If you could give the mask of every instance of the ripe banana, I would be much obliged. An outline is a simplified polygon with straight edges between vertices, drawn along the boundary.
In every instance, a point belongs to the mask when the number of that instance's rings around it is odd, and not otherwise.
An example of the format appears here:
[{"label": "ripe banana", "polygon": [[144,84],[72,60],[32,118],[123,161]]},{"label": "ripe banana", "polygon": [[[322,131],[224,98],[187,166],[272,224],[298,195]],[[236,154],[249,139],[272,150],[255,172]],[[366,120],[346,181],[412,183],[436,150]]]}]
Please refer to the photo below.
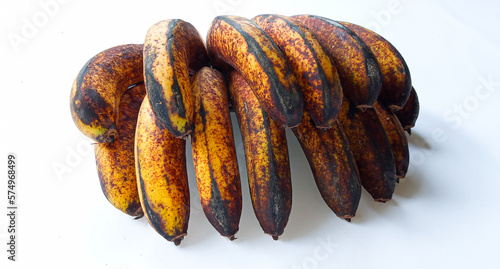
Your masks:
[{"label": "ripe banana", "polygon": [[398,179],[404,178],[408,170],[410,154],[409,153],[408,142],[402,126],[395,114],[389,109],[378,102],[374,102],[374,108],[382,124],[388,138],[392,151],[395,162],[396,171],[396,175]]},{"label": "ripe banana", "polygon": [[411,128],[414,127],[419,114],[419,110],[420,106],[418,96],[416,90],[412,87],[409,97],[403,108],[395,113],[404,129],[409,134],[411,134]]},{"label": "ripe banana", "polygon": [[142,63],[142,59],[143,45],[133,45],[121,45],[107,49],[91,58],[82,68],[79,72],[73,84],[70,95],[70,108],[73,120],[79,130],[88,137],[99,143],[107,143],[112,142],[118,137],[117,127],[120,99],[123,94],[129,87],[143,82]]},{"label": "ripe banana", "polygon": [[337,118],[332,128],[324,130],[315,127],[311,118],[307,112],[304,112],[304,118],[301,124],[292,130],[299,142],[303,150],[308,161],[319,191],[326,203],[338,217],[342,218],[349,221],[354,217],[359,204],[361,194],[360,175],[348,139],[343,130],[340,122]]},{"label": "ripe banana", "polygon": [[177,137],[184,137],[192,131],[193,115],[194,115],[193,100],[190,87],[190,76],[202,67],[209,65],[208,55],[203,40],[192,24],[179,19],[161,21],[151,26],[146,35],[144,46],[144,76],[148,94],[155,115],[161,124]]},{"label": "ripe banana", "polygon": [[339,117],[352,149],[360,174],[361,184],[365,189],[376,201],[383,202],[389,201],[392,197],[397,179],[396,172],[395,163],[391,147],[384,129],[374,109],[370,108],[363,111],[356,109],[354,105],[345,98],[344,99]]},{"label": "ripe banana", "polygon": [[236,113],[244,145],[247,173],[254,212],[264,232],[270,235],[275,241],[282,234],[288,221],[292,203],[292,197],[291,178],[285,129],[277,122],[271,119],[262,107],[252,90],[243,77],[236,71],[232,71],[229,76],[229,90]]},{"label": "ripe banana", "polygon": [[230,66],[235,69],[244,77],[268,115],[282,125],[290,128],[300,124],[303,110],[302,94],[296,77],[286,58],[277,46],[265,32],[251,20],[235,16],[218,16],[213,21],[209,29],[207,37],[207,46],[213,65],[217,68],[228,71]]},{"label": "ripe banana", "polygon": [[146,92],[144,84],[140,84],[131,88],[124,93],[120,99],[119,110],[117,121],[117,131],[120,135],[116,138],[114,142],[106,143],[95,143],[95,152],[96,164],[101,187],[104,194],[110,203],[118,209],[127,214],[139,218],[143,216],[142,208],[140,204],[135,171],[134,148],[134,140],[136,123],[140,107]]},{"label": "ripe banana", "polygon": [[353,31],[368,45],[375,56],[383,76],[383,84],[379,95],[378,100],[392,111],[400,110],[404,105],[409,97],[412,85],[410,72],[405,60],[396,48],[388,41],[377,33],[358,25],[346,22],[339,22]]},{"label": "ripe banana", "polygon": [[293,17],[301,22],[314,33],[320,42],[332,58],[338,71],[343,89],[345,94],[348,98],[358,108],[362,110],[372,107],[381,90],[382,82],[382,75],[376,59],[369,47],[351,30],[336,21],[323,17],[311,15],[299,15]]},{"label": "ripe banana", "polygon": [[311,31],[302,25],[302,23],[290,17],[278,15],[266,15],[255,16],[252,20],[266,32],[281,50],[287,59],[294,71],[302,90],[304,102],[304,110],[307,111],[317,127],[324,128],[328,128],[332,127],[339,113],[343,96],[342,88],[337,70],[333,62],[317,39]]},{"label": "ripe banana", "polygon": [[238,230],[242,207],[241,185],[236,152],[234,142],[228,102],[228,95],[224,76],[218,71],[205,66],[198,71],[192,79],[192,88],[195,104],[195,126],[194,131],[191,135],[191,143],[198,189],[201,203],[204,213],[211,224],[221,235],[233,240],[235,234]]},{"label": "ripe banana", "polygon": [[143,211],[152,227],[166,239],[178,245],[187,233],[190,210],[190,198],[187,177],[185,150],[186,141],[175,137],[166,129],[162,127],[159,121],[154,114],[146,94],[139,113],[135,138],[135,163],[139,195]]}]

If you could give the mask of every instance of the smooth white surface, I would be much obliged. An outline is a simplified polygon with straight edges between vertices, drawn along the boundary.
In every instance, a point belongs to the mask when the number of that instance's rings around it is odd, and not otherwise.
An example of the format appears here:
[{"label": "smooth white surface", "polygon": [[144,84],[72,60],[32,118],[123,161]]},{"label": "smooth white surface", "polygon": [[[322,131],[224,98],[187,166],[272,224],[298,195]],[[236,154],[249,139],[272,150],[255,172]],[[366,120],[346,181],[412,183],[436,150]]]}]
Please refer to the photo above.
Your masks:
[{"label": "smooth white surface", "polygon": [[[18,154],[18,262],[8,262],[6,256],[6,210],[0,209],[0,268],[106,268],[121,269],[144,268],[485,268],[499,268],[500,231],[499,138],[500,71],[498,1],[412,1],[408,0],[366,1],[287,1],[282,4],[278,1],[222,0],[196,1],[64,1],[1,1],[0,6],[2,95],[0,99],[0,205],[6,205],[6,158],[8,151]],[[421,114],[411,139],[411,174],[397,186],[393,201],[383,204],[374,203],[365,191],[356,216],[351,224],[336,218],[320,197],[303,154],[293,136],[289,136],[293,182],[293,207],[288,226],[277,243],[262,232],[251,208],[245,174],[241,138],[236,134],[243,189],[244,206],[238,239],[232,242],[218,235],[205,218],[198,204],[196,188],[191,179],[193,206],[188,235],[179,247],[167,242],[152,229],[145,219],[135,221],[112,207],[105,199],[99,186],[91,144],[74,126],[69,113],[69,91],[74,78],[87,59],[107,48],[124,43],[142,43],[146,32],[153,23],[166,18],[180,18],[192,23],[204,37],[213,17],[222,14],[236,14],[250,18],[261,13],[275,13],[290,15],[308,13],[351,22],[370,27],[391,41],[406,59],[421,101]],[[189,177],[194,180],[193,167],[189,162]],[[65,173],[57,173],[56,167],[66,167]]]}]

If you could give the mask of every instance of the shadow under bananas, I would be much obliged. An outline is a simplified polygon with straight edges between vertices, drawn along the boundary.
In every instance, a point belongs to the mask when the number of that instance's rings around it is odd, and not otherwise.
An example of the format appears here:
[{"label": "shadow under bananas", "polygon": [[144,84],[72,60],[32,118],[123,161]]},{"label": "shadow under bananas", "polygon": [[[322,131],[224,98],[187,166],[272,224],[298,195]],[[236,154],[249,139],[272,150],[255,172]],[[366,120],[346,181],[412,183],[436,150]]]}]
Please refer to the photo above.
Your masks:
[{"label": "shadow under bananas", "polygon": [[432,148],[429,142],[425,140],[425,138],[417,132],[414,131],[413,130],[411,135],[407,135],[409,143],[417,147],[427,150],[431,150]]}]

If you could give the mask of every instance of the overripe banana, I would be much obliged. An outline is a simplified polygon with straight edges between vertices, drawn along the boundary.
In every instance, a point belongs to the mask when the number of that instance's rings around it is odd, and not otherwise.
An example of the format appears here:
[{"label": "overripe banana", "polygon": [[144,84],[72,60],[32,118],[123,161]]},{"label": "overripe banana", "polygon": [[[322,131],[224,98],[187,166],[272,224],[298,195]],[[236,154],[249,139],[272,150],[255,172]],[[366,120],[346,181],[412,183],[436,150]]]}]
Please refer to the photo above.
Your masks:
[{"label": "overripe banana", "polygon": [[135,163],[139,196],[144,214],[153,228],[166,239],[178,245],[187,233],[190,210],[190,198],[187,177],[185,149],[186,140],[174,137],[167,129],[162,127],[159,121],[154,114],[147,94],[139,111],[135,140]]},{"label": "overripe banana", "polygon": [[374,108],[382,124],[388,138],[392,151],[395,162],[396,171],[396,175],[398,179],[404,178],[408,170],[410,154],[409,153],[408,142],[403,128],[396,115],[388,108],[376,101],[374,104]]},{"label": "overripe banana", "polygon": [[95,155],[98,174],[102,190],[105,196],[112,205],[126,214],[139,218],[143,216],[143,212],[141,206],[137,187],[135,170],[134,147],[135,128],[140,107],[146,92],[144,84],[140,84],[130,88],[121,96],[119,106],[116,130],[120,134],[113,142],[107,143],[95,143]]},{"label": "overripe banana", "polygon": [[343,89],[345,94],[348,98],[358,108],[362,110],[372,107],[381,90],[382,82],[382,75],[376,59],[369,47],[351,30],[336,21],[323,17],[311,15],[299,15],[293,17],[301,22],[315,34],[320,42],[332,58],[338,71]]},{"label": "overripe banana", "polygon": [[180,19],[162,20],[151,26],[146,35],[144,46],[144,77],[152,108],[160,123],[176,137],[184,137],[192,131],[193,115],[194,115],[193,100],[190,87],[190,76],[202,67],[209,65],[208,55],[203,40],[193,25]]},{"label": "overripe banana", "polygon": [[119,134],[117,132],[117,122],[119,110],[120,99],[123,94],[130,86],[138,84],[143,81],[142,64],[142,59],[143,45],[132,45],[121,45],[107,49],[91,58],[82,68],[74,81],[70,95],[70,109],[73,120],[79,130],[88,137],[99,143],[106,143],[113,142]]},{"label": "overripe banana", "polygon": [[292,129],[300,144],[308,161],[319,191],[324,200],[334,213],[339,217],[349,221],[354,217],[359,204],[361,194],[360,175],[348,139],[343,130],[338,118],[331,129],[320,129],[315,127],[311,118],[307,112],[304,112],[304,118],[301,124],[297,127]]},{"label": "overripe banana", "polygon": [[360,174],[361,184],[365,189],[376,201],[383,202],[389,201],[392,197],[397,179],[396,172],[395,163],[391,147],[384,129],[374,109],[370,107],[364,111],[358,110],[345,96],[339,117],[352,149]]},{"label": "overripe banana", "polygon": [[339,113],[343,96],[342,88],[337,70],[333,62],[317,39],[311,31],[302,25],[302,23],[290,17],[279,15],[266,14],[257,16],[251,19],[266,32],[281,50],[287,59],[295,73],[303,93],[304,107],[318,128],[328,128],[332,127]]},{"label": "overripe banana", "polygon": [[117,209],[136,217],[145,216],[154,230],[177,246],[186,235],[190,214],[190,197],[186,161],[186,139],[190,138],[198,191],[202,208],[209,222],[221,235],[233,240],[238,232],[242,210],[242,196],[238,163],[233,137],[230,113],[235,111],[242,137],[251,202],[257,219],[263,231],[276,240],[282,235],[289,219],[292,205],[291,173],[286,136],[286,127],[294,133],[307,159],[319,192],[326,203],[337,216],[348,221],[357,214],[362,186],[376,201],[385,202],[392,198],[397,181],[406,175],[409,163],[409,149],[405,131],[411,134],[419,113],[420,105],[405,61],[393,45],[376,33],[354,24],[312,15],[287,16],[264,14],[250,20],[239,16],[217,16],[208,29],[206,44],[193,25],[180,19],[163,20],[151,26],[146,34],[144,45],[122,45],[105,50],[91,58],[82,68],[73,82],[70,97],[71,114],[78,129],[97,143],[95,149],[97,169],[102,189],[106,197]]},{"label": "overripe banana", "polygon": [[227,89],[223,75],[218,71],[205,66],[197,72],[192,80],[192,88],[195,104],[195,112],[194,131],[191,136],[191,144],[198,189],[202,208],[207,218],[212,225],[221,235],[233,240],[235,234],[238,230],[242,207],[240,178],[229,110]]},{"label": "overripe banana", "polygon": [[238,71],[246,80],[269,116],[282,125],[290,128],[300,124],[303,110],[303,101],[300,87],[292,69],[281,51],[264,30],[248,19],[236,16],[218,16],[213,21],[208,31],[207,40],[207,46],[213,65],[220,69],[229,70],[230,66]]},{"label": "overripe banana", "polygon": [[276,240],[283,232],[288,221],[292,203],[292,196],[291,179],[287,143],[285,130],[280,124],[269,117],[266,112],[261,106],[255,95],[243,77],[236,71],[232,71],[229,76],[229,90],[236,113],[244,145],[247,173],[252,203],[255,214],[264,232]]},{"label": "overripe banana", "polygon": [[339,22],[353,31],[368,45],[375,56],[383,76],[383,84],[379,95],[378,100],[392,111],[400,110],[404,105],[409,97],[412,85],[410,72],[405,60],[396,48],[388,41],[377,33],[358,25],[346,22]]},{"label": "overripe banana", "polygon": [[418,96],[416,91],[413,86],[409,97],[403,108],[395,113],[404,129],[409,134],[411,134],[411,130],[415,125],[417,118],[418,118],[420,106]]}]

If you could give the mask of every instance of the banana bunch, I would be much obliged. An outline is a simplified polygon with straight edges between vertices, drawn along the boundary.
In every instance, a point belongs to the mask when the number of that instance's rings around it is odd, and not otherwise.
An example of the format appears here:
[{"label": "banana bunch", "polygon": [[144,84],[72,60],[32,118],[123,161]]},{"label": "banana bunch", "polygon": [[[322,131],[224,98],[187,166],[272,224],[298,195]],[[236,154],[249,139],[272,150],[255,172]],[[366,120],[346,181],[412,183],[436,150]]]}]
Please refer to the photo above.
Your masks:
[{"label": "banana bunch", "polygon": [[84,65],[74,81],[70,97],[70,107],[73,120],[81,132],[96,142],[95,149],[97,170],[103,192],[112,205],[127,214],[139,218],[145,215],[152,228],[167,240],[178,245],[187,234],[190,211],[190,193],[186,165],[186,140],[190,140],[198,191],[203,211],[207,219],[219,234],[233,240],[238,230],[242,209],[241,183],[230,114],[235,112],[244,147],[248,185],[255,215],[263,231],[276,240],[284,233],[292,207],[292,186],[286,128],[292,131],[304,152],[317,187],[324,201],[338,217],[349,221],[355,216],[363,187],[377,202],[385,202],[391,199],[398,181],[406,175],[409,163],[408,136],[415,125],[419,111],[419,101],[404,59],[394,46],[381,36],[361,26],[312,15],[287,16],[266,14],[249,19],[237,16],[219,16],[214,19],[204,40],[192,24],[179,19],[162,20],[149,28],[143,44],[115,46],[95,55]]}]

